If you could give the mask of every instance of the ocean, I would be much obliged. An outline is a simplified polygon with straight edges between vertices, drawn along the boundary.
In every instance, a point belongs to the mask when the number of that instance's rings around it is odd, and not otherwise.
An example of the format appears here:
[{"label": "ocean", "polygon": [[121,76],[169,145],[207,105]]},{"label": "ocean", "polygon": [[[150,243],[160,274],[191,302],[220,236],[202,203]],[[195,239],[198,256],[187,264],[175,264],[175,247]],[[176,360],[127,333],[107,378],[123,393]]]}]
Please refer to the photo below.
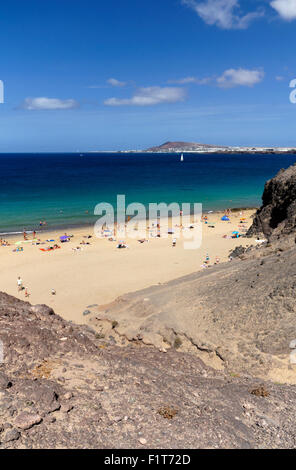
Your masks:
[{"label": "ocean", "polygon": [[180,155],[172,154],[147,154],[87,153],[82,155],[66,153],[68,154],[0,154],[1,185],[0,190],[0,233],[20,232],[25,228],[29,231],[39,227],[39,221],[47,220],[47,228],[70,227],[92,224],[98,218],[93,213],[97,203],[106,202],[116,205],[117,194],[125,194],[127,203],[140,202],[147,206],[152,202],[202,203],[205,211],[244,207],[259,207],[265,181],[273,176],[282,168],[286,168],[295,162],[296,155],[256,155],[184,154],[184,163],[180,162]]}]

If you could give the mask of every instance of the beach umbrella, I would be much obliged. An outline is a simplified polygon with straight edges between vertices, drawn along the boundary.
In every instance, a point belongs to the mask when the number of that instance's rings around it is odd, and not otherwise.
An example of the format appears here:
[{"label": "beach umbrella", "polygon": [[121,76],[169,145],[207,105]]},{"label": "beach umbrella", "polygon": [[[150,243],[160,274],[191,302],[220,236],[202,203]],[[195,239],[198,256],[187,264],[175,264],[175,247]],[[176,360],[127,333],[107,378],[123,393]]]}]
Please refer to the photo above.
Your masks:
[{"label": "beach umbrella", "polygon": [[224,216],[220,219],[223,221],[229,221],[230,219],[226,216]]},{"label": "beach umbrella", "polygon": [[60,236],[60,240],[62,241],[66,241],[70,238],[68,236],[64,235],[62,236]]},{"label": "beach umbrella", "polygon": [[232,234],[235,235],[240,233],[237,231],[233,231]]}]

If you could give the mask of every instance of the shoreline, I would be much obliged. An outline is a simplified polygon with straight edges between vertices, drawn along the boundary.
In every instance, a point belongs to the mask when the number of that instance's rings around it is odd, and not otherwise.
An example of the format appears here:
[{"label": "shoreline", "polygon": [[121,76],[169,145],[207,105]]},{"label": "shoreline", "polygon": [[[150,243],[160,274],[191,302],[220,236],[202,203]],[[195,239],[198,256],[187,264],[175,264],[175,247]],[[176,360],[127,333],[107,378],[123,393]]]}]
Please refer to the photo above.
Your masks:
[{"label": "shoreline", "polygon": [[[72,230],[76,230],[93,229],[95,222],[98,220],[97,217],[94,223],[76,224],[72,223],[57,225],[47,225],[45,229],[36,228],[35,230],[37,235],[40,235],[53,232],[62,231]],[[24,230],[18,230],[14,228],[10,230],[12,231],[0,232],[0,238],[6,237],[6,238],[10,239],[14,237],[21,236],[23,235]],[[260,208],[258,207],[239,207],[229,208],[230,212],[234,214],[243,211],[256,211]],[[209,209],[202,212],[203,216],[213,214],[223,214],[227,211],[220,209],[213,210]],[[25,232],[30,235],[33,233],[34,229],[30,229]],[[146,221],[149,221],[149,216],[147,214]],[[169,220],[173,217],[169,216],[168,218]],[[190,216],[194,214],[191,212]]]}]

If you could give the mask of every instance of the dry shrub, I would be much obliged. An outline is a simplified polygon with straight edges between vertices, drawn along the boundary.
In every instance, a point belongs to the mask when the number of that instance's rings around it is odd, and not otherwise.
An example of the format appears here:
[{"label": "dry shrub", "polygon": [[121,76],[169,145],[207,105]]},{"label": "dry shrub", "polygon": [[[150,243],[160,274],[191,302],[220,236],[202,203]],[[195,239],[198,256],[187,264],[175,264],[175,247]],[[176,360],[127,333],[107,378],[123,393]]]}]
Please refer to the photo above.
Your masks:
[{"label": "dry shrub", "polygon": [[181,338],[177,336],[175,339],[174,344],[174,348],[177,349],[181,347],[182,343],[182,342]]},{"label": "dry shrub", "polygon": [[178,410],[173,408],[174,407],[168,406],[162,406],[158,411],[158,412],[163,418],[171,420],[172,419],[178,414]]},{"label": "dry shrub", "polygon": [[270,394],[270,393],[266,388],[264,385],[260,385],[260,386],[255,388],[250,391],[251,394],[256,396],[259,397],[264,397],[264,398],[269,396]]},{"label": "dry shrub", "polygon": [[50,376],[54,368],[60,365],[60,361],[46,360],[44,360],[41,364],[37,365],[34,369],[31,370],[31,376],[32,374],[35,378],[44,379],[48,379]]}]

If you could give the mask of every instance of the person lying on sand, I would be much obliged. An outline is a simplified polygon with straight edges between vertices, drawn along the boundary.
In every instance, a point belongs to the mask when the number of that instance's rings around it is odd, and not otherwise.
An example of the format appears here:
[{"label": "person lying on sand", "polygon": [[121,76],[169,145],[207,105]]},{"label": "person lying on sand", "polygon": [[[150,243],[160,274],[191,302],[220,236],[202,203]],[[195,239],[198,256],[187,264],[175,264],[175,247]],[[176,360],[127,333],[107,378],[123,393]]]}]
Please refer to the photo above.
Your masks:
[{"label": "person lying on sand", "polygon": [[[37,240],[32,241],[32,246],[34,246],[42,244],[41,239],[37,239]],[[44,245],[44,242],[43,243]]]},{"label": "person lying on sand", "polygon": [[46,248],[40,248],[40,250],[44,252],[48,251],[52,251],[58,249],[60,249],[60,246],[56,244],[54,246],[50,246]]},{"label": "person lying on sand", "polygon": [[23,252],[23,250],[24,252],[23,247],[18,247],[12,250],[14,252]]},{"label": "person lying on sand", "polygon": [[118,249],[127,248],[128,248],[128,245],[124,242],[119,242],[117,246]]}]

